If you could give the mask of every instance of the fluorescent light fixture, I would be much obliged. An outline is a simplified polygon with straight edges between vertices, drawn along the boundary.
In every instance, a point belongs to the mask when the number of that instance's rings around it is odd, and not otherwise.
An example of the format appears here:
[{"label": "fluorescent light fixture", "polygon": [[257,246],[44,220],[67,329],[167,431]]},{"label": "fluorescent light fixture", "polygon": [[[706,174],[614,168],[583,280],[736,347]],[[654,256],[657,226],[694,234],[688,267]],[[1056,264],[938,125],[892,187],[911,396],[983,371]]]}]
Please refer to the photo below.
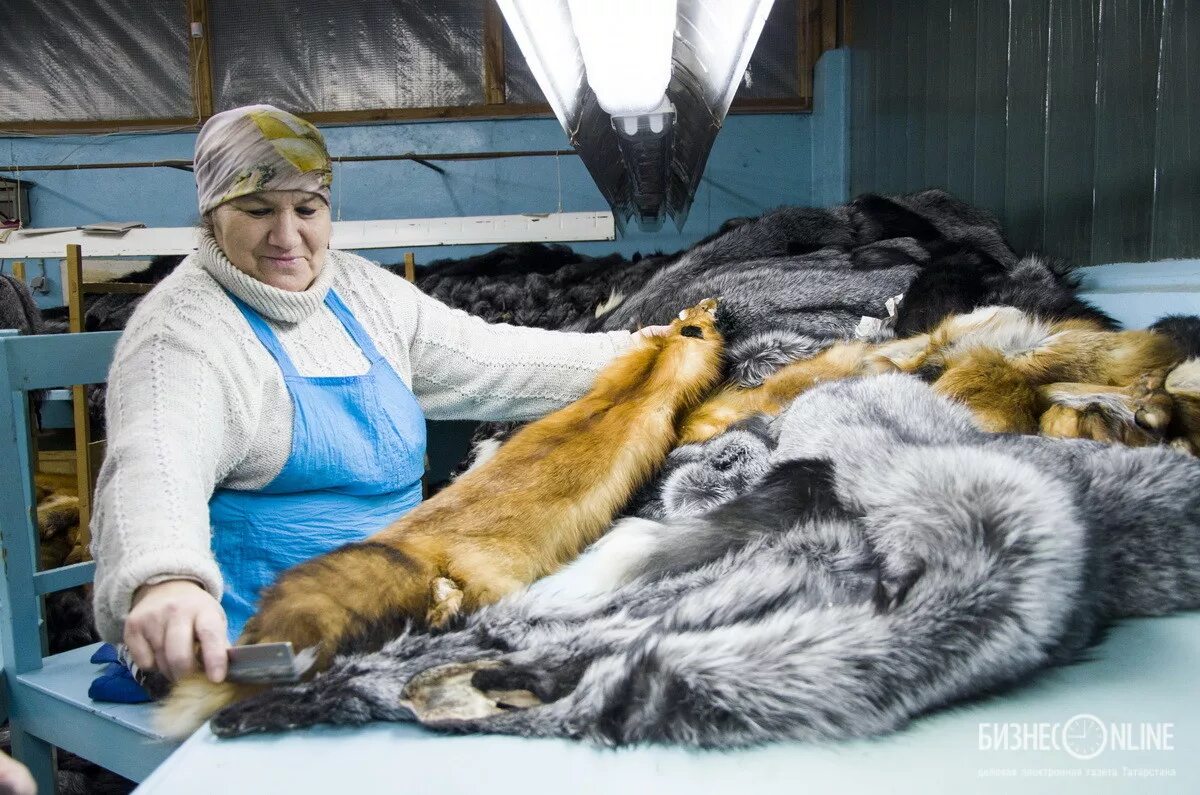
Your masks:
[{"label": "fluorescent light fixture", "polygon": [[573,145],[620,222],[633,218],[645,229],[658,229],[668,214],[682,228],[713,143],[734,96],[772,6],[772,0],[496,0],[531,69]]},{"label": "fluorescent light fixture", "polygon": [[496,0],[534,76],[563,127],[569,132],[578,116],[583,92],[586,87],[583,58],[574,34],[568,4],[562,0]]},{"label": "fluorescent light fixture", "polygon": [[568,0],[572,26],[584,60],[588,82],[602,108],[612,117],[640,116],[652,113],[665,102],[665,93],[671,77],[674,36],[677,8],[674,0]]},{"label": "fluorescent light fixture", "polygon": [[677,23],[677,47],[675,55],[677,63],[684,68],[691,70],[705,90],[705,101],[719,119],[727,113],[773,4],[772,0],[679,0]]}]

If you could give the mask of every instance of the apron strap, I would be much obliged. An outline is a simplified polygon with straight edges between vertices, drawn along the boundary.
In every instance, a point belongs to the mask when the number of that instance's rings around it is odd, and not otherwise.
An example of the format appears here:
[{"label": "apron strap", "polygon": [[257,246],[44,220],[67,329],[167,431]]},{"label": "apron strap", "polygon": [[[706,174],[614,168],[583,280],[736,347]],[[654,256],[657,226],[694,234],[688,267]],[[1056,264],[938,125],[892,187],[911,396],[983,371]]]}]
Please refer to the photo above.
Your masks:
[{"label": "apron strap", "polygon": [[229,296],[247,321],[255,335],[275,360],[280,368],[285,378],[292,377],[299,377],[298,372],[274,332],[261,316],[243,301],[231,292],[226,291]]},{"label": "apron strap", "polygon": [[326,304],[340,321],[347,332],[355,342],[369,362],[373,364],[380,362],[383,358],[370,337],[338,295],[334,289],[330,288],[325,299]]}]

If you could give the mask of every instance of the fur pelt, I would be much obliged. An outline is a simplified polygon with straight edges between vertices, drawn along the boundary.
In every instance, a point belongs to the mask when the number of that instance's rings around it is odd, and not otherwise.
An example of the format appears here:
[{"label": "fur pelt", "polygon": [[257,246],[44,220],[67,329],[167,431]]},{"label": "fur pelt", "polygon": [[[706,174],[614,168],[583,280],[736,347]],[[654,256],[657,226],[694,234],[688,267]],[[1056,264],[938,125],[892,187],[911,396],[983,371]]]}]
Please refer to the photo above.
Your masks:
[{"label": "fur pelt", "polygon": [[[45,331],[43,321],[29,288],[23,281],[8,275],[0,274],[0,329],[16,329],[19,334],[39,334]],[[43,389],[30,392],[35,410],[39,411],[44,395]]]},{"label": "fur pelt", "polygon": [[835,344],[814,356],[788,364],[751,389],[732,384],[709,398],[686,419],[680,437],[685,442],[710,438],[738,420],[762,413],[777,414],[797,395],[820,382],[853,376],[896,371],[917,374],[933,383],[934,389],[969,406],[984,429],[996,432],[1031,433],[1142,445],[1182,437],[1186,446],[1200,443],[1200,425],[1188,425],[1172,436],[1171,419],[1182,416],[1163,382],[1186,358],[1169,336],[1149,331],[1107,331],[1097,320],[1074,318],[1053,322],[1010,306],[992,306],[945,318],[932,332],[874,344],[858,341]]},{"label": "fur pelt", "polygon": [[[323,671],[340,648],[378,648],[410,622],[437,629],[462,612],[475,611],[566,565],[610,526],[615,515],[658,468],[676,443],[678,417],[701,400],[719,378],[723,342],[715,328],[716,301],[708,299],[680,314],[665,333],[639,338],[602,370],[588,393],[569,405],[524,427],[486,463],[361,543],[349,544],[288,569],[263,593],[258,609],[245,625],[238,644],[288,641],[313,658],[313,671]],[[180,680],[158,713],[158,724],[168,736],[186,736],[220,707],[256,692],[252,686],[211,682],[201,674]],[[370,583],[370,588],[354,588],[352,583]]]},{"label": "fur pelt", "polygon": [[[594,317],[608,303],[638,289],[668,257],[661,255],[646,257],[636,254],[630,261],[616,254],[597,258],[576,253],[566,246],[556,244],[523,243],[502,246],[484,254],[457,260],[451,259],[435,260],[417,271],[417,285],[425,292],[452,307],[462,309],[489,321],[559,330],[583,318]],[[387,265],[388,270],[402,274],[402,265]]]},{"label": "fur pelt", "polygon": [[[90,332],[123,330],[143,296],[138,294],[118,294],[90,294],[84,296],[84,330]],[[156,256],[146,268],[125,275],[112,280],[121,283],[156,284],[170,274],[185,257],[176,255]],[[86,390],[90,421],[97,432],[102,435],[105,421],[104,412],[106,393],[106,384],[86,384]],[[55,307],[41,311],[45,333],[65,333],[69,330],[68,307]]]},{"label": "fur pelt", "polygon": [[[46,570],[91,560],[79,522],[79,504],[74,492],[74,483],[64,483],[67,479],[61,476],[39,474],[36,479],[36,514],[39,537],[39,569]],[[85,646],[100,639],[94,625],[90,585],[48,594],[45,599],[47,640],[50,653],[54,654]]]},{"label": "fur pelt", "polygon": [[[786,207],[752,219],[741,219],[672,260],[665,260],[641,289],[624,295],[620,305],[596,318],[576,321],[573,330],[612,330],[666,322],[695,296],[722,295],[719,323],[727,342],[727,376],[734,385],[754,387],[787,363],[812,356],[836,342],[854,338],[862,317],[887,318],[886,301],[902,292],[905,296],[895,320],[896,337],[928,332],[949,315],[989,305],[1007,305],[1048,320],[1088,319],[1105,328],[1116,328],[1115,321],[1077,298],[1077,281],[1067,266],[1035,255],[1019,259],[1006,244],[996,220],[986,212],[958,200],[943,191],[931,190],[892,198],[866,194],[843,206],[826,209]],[[487,424],[479,429],[473,442],[488,447],[512,429]],[[867,339],[877,341],[892,337],[887,332]]]},{"label": "fur pelt", "polygon": [[1200,316],[1192,315],[1169,315],[1161,318],[1149,327],[1149,330],[1165,335],[1173,340],[1187,358],[1200,358]]},{"label": "fur pelt", "polygon": [[626,519],[573,565],[516,596],[470,617],[460,629],[438,635],[404,634],[378,653],[341,658],[330,672],[304,685],[279,688],[216,715],[213,731],[228,736],[313,725],[416,720],[450,731],[574,737],[608,745],[652,741],[730,748],[779,739],[832,740],[890,733],[928,711],[1026,682],[1041,669],[1079,659],[1110,621],[1127,616],[1157,615],[1200,606],[1200,463],[1164,448],[1134,449],[1097,443],[987,434],[975,426],[969,413],[909,375],[885,375],[826,384],[800,397],[774,425],[775,446],[734,456],[769,468],[751,489],[711,509],[704,482],[682,487],[664,506],[667,521]]},{"label": "fur pelt", "polygon": [[[84,296],[84,331],[100,331],[123,330],[143,296],[138,294],[90,294]],[[153,258],[147,267],[112,280],[119,283],[156,284],[170,274],[185,257],[176,255],[166,255]],[[56,307],[42,311],[48,333],[64,333],[68,331],[67,307]]]},{"label": "fur pelt", "polygon": [[27,285],[19,279],[5,274],[0,274],[0,329],[17,329],[20,334],[42,334],[42,319]]}]

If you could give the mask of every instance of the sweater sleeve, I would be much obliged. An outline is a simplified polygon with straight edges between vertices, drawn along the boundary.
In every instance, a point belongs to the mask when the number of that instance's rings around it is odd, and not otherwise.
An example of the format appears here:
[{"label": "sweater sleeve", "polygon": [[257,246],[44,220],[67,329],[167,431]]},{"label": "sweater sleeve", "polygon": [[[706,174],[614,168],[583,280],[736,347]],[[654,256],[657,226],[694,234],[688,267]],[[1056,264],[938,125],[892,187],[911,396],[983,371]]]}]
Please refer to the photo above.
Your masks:
[{"label": "sweater sleeve", "polygon": [[562,332],[491,323],[448,306],[410,286],[416,302],[416,329],[410,353],[413,371],[413,390],[429,419],[523,420],[538,417],[564,406],[588,392],[601,368],[632,344],[632,333],[625,331],[590,333]]},{"label": "sweater sleeve", "polygon": [[234,345],[217,330],[204,328],[203,316],[158,302],[151,311],[136,313],[122,337],[110,371],[106,398],[107,450],[98,480],[91,523],[92,553],[97,563],[94,597],[97,627],[104,640],[119,641],[137,587],[175,577],[194,580],[219,599],[224,585],[211,548],[208,501],[217,483],[245,455],[252,433],[249,422],[253,389],[239,389],[236,356],[229,356]]}]

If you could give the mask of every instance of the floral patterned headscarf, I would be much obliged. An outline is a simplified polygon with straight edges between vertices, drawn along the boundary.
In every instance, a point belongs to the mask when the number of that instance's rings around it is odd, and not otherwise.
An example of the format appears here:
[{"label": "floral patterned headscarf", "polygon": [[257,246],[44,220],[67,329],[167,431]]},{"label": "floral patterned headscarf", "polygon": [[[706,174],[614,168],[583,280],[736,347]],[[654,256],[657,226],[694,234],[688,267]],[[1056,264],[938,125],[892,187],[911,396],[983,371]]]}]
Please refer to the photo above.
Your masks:
[{"label": "floral patterned headscarf", "polygon": [[216,114],[207,121],[197,137],[194,164],[201,215],[232,199],[260,191],[297,190],[319,194],[328,204],[332,177],[331,162],[322,135],[312,124],[292,114],[269,105],[262,104],[236,108]]}]

